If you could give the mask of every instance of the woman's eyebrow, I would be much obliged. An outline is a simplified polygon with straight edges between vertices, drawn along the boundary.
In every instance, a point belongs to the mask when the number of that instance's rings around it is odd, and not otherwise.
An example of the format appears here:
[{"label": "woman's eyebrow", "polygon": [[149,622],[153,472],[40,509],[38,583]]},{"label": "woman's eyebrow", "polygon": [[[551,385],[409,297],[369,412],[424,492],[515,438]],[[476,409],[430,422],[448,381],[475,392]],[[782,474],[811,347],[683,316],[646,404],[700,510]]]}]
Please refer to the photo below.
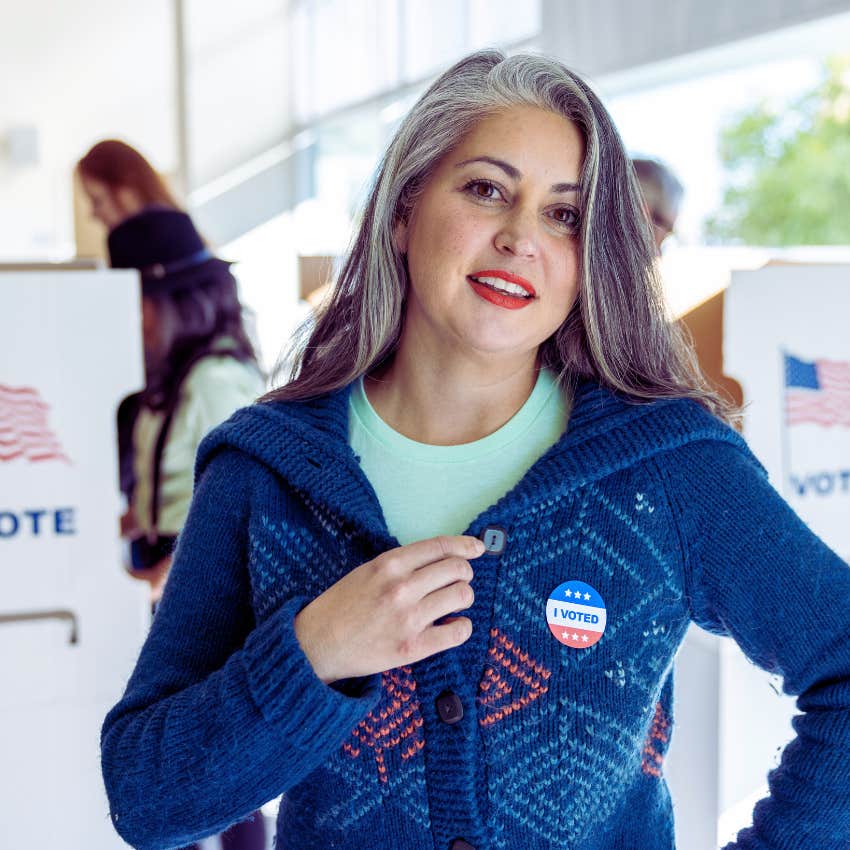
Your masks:
[{"label": "woman's eyebrow", "polygon": [[[486,156],[479,156],[457,163],[455,167],[459,168],[472,163],[479,162],[485,162],[493,165],[505,172],[507,176],[516,181],[522,179],[522,174],[516,167],[505,161],[497,158]],[[556,183],[552,185],[551,190],[554,193],[563,193],[576,192],[580,190],[580,184],[571,182]]]}]

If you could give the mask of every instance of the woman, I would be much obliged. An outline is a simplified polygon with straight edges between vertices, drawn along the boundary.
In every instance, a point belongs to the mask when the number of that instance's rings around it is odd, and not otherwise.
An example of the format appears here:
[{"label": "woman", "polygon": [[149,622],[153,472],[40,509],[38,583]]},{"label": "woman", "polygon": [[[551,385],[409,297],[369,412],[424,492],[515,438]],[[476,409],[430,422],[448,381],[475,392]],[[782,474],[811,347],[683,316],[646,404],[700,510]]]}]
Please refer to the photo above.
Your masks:
[{"label": "woman", "polygon": [[94,145],[78,163],[76,170],[84,190],[90,201],[92,216],[100,221],[109,231],[131,216],[140,212],[149,205],[163,206],[174,209],[180,208],[164,179],[159,175],[141,153],[129,145],[119,140],[104,140]]},{"label": "woman", "polygon": [[772,777],[774,793],[732,847],[832,847],[847,834],[848,670],[850,572],[777,497],[739,437],[718,416],[729,412],[702,384],[683,345],[663,317],[653,263],[654,250],[630,165],[608,114],[584,83],[554,60],[486,51],[457,63],[421,97],[389,146],[336,291],[308,339],[296,378],[213,433],[199,449],[197,490],[161,608],[124,698],[106,718],[102,762],[115,826],[129,842],[143,848],[165,847],[213,831],[280,793],[278,847],[507,848],[672,848],[672,812],[661,769],[670,731],[672,660],[690,620],[736,638],[753,660],[785,676],[786,691],[800,694],[799,736]]},{"label": "woman", "polygon": [[[148,208],[180,209],[178,204],[164,179],[136,149],[119,140],[104,140],[94,145],[78,162],[75,171],[84,192],[89,199],[92,217],[96,219],[110,232],[128,219]],[[138,411],[139,393],[125,399],[117,413],[121,489],[129,503],[132,498],[134,476],[132,465],[132,430]]]},{"label": "woman", "polygon": [[236,282],[227,263],[211,255],[185,212],[150,206],[114,228],[109,235],[110,262],[113,268],[135,268],[141,271],[143,335],[147,385],[138,400],[132,439],[134,482],[129,512],[123,524],[124,534],[132,539],[134,575],[152,583],[152,601],[158,601],[170,564],[172,546],[189,510],[195,452],[204,435],[238,408],[253,401],[262,391],[262,380],[251,343],[245,333]]}]

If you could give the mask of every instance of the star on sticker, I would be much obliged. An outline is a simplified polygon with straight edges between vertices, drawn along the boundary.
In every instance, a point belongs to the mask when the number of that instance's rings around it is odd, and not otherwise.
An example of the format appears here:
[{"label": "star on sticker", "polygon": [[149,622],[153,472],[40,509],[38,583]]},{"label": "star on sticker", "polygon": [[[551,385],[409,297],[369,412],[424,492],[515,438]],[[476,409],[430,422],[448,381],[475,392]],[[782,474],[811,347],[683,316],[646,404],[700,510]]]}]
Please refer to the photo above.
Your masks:
[{"label": "star on sticker", "polygon": [[565,591],[565,596],[568,598],[572,597],[572,593],[569,589]]},{"label": "star on sticker", "polygon": [[588,637],[587,635],[583,635],[582,637],[582,641],[584,642],[588,642]]},{"label": "star on sticker", "polygon": [[562,638],[567,639],[569,638],[569,633],[565,631],[562,634]]},{"label": "star on sticker", "polygon": [[576,641],[579,639],[579,635],[577,633],[573,633],[572,636],[573,640],[577,640]]},{"label": "star on sticker", "polygon": [[591,599],[591,595],[589,593],[585,592],[584,594],[584,598],[585,600],[589,600]]}]

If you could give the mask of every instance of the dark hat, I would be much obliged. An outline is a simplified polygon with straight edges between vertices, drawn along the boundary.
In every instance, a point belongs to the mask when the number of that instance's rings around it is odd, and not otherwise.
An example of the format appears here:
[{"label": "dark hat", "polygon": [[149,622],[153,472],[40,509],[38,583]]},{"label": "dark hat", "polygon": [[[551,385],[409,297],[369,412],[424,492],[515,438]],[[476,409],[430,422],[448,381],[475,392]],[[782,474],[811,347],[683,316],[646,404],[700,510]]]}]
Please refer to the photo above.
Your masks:
[{"label": "dark hat", "polygon": [[141,272],[144,294],[153,294],[190,288],[203,282],[206,272],[228,270],[231,263],[216,258],[204,243],[188,215],[184,212],[160,205],[151,205],[122,222],[109,233],[108,246],[111,268],[135,268]]}]

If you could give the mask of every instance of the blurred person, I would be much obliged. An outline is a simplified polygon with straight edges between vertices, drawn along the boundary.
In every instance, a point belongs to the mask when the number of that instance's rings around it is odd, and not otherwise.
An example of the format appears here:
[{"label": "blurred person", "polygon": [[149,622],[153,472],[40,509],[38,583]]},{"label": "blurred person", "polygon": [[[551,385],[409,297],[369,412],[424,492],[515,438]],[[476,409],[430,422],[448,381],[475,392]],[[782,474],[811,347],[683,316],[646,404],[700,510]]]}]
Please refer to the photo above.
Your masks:
[{"label": "blurred person", "polygon": [[[192,492],[195,451],[205,434],[238,408],[253,401],[264,389],[254,351],[244,329],[236,282],[227,263],[209,252],[186,213],[151,205],[120,223],[110,232],[108,244],[112,268],[135,268],[141,271],[143,334],[147,387],[136,398],[129,449],[134,471],[130,506],[122,521],[122,533],[129,539],[132,556],[131,575],[150,583],[152,603],[158,602],[169,571],[174,543],[187,515]],[[265,850],[265,828],[261,812],[257,812],[222,835],[223,850]]]},{"label": "blurred person", "polygon": [[[740,383],[723,372],[722,342],[723,336],[723,308],[724,294],[722,290],[688,312],[680,320],[692,340],[700,370],[712,387],[738,407],[743,404],[743,394]],[[663,243],[674,230],[684,195],[684,187],[669,167],[657,160],[635,157],[632,161],[645,204],[659,257]]]},{"label": "blurred person", "polygon": [[651,225],[656,248],[659,255],[663,243],[674,230],[684,193],[684,188],[670,168],[661,162],[653,159],[636,158],[632,160]]},{"label": "blurred person", "polygon": [[256,399],[264,387],[253,348],[244,329],[236,282],[228,263],[214,256],[204,244],[186,213],[152,206],[129,218],[111,231],[108,244],[112,268],[135,268],[141,272],[143,337],[146,379],[132,431],[134,486],[124,531],[133,541],[133,563],[137,577],[151,581],[154,601],[158,600],[170,563],[170,550],[188,512],[192,486],[192,468],[196,448],[208,430],[226,418],[235,409]]},{"label": "blurred person", "polygon": [[120,140],[104,140],[94,145],[78,162],[76,168],[82,187],[90,202],[92,216],[98,220],[110,231],[127,218],[138,213],[151,204],[179,210],[180,206],[165,180],[135,148]]},{"label": "blurred person", "polygon": [[[103,225],[108,233],[128,218],[137,214],[148,207],[179,209],[179,205],[165,180],[139,151],[123,141],[108,138],[97,143],[77,162],[75,173],[90,203],[91,215]],[[127,503],[131,501],[134,482],[131,439],[132,431],[139,408],[141,393],[135,393],[124,399],[117,412],[120,487]]]},{"label": "blurred person", "polygon": [[471,850],[568,847],[667,850],[674,846],[673,809],[662,770],[672,731],[674,657],[691,622],[735,639],[751,660],[784,677],[784,690],[798,695],[797,736],[769,776],[771,792],[728,850],[799,846],[819,850],[847,845],[850,819],[846,764],[850,748],[850,570],[792,513],[729,422],[737,412],[704,384],[678,326],[666,321],[655,254],[635,176],[611,117],[584,81],[553,58],[485,50],[462,59],[432,84],[402,121],[384,156],[348,257],[313,326],[290,380],[213,431],[198,449],[196,490],[159,611],[124,696],[103,722],[102,763],[113,823],[129,843],[146,850],[197,840],[281,794],[276,847]]}]

